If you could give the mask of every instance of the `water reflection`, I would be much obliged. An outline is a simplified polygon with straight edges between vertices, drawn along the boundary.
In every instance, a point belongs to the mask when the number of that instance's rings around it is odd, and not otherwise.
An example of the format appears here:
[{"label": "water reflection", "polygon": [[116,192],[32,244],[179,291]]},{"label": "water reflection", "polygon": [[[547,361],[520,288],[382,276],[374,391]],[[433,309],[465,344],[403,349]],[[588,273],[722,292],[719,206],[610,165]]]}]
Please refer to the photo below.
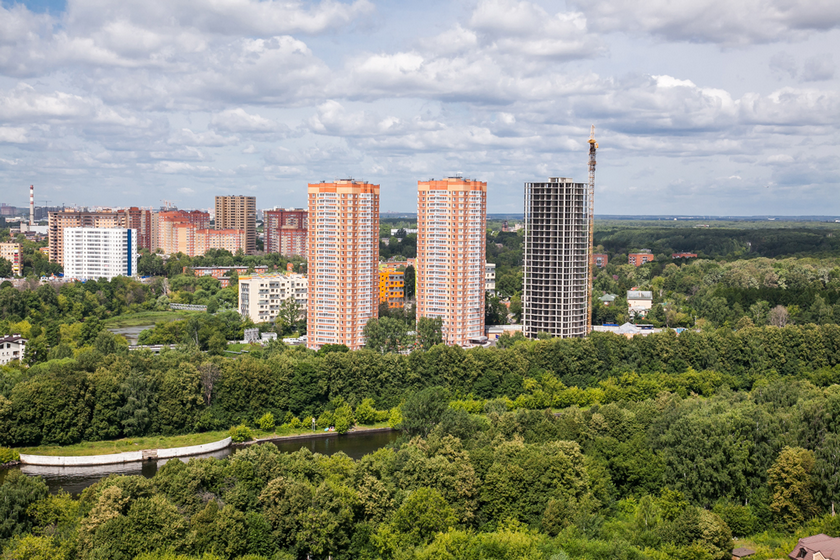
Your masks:
[{"label": "water reflection", "polygon": [[[138,475],[150,478],[170,459],[163,459],[156,461],[138,462],[113,465],[66,467],[55,467],[28,465],[17,466],[24,474],[42,477],[52,493],[63,490],[73,495],[79,495],[84,489],[111,474]],[[281,452],[294,452],[305,447],[314,453],[330,455],[340,451],[356,460],[393,442],[398,438],[399,433],[394,431],[370,431],[343,435],[331,434],[326,437],[315,435],[311,437],[264,442],[263,444],[274,444]],[[193,458],[225,458],[235,452],[236,448],[229,448],[211,453],[177,459],[185,462]],[[0,470],[0,484],[5,477],[9,470]]]}]

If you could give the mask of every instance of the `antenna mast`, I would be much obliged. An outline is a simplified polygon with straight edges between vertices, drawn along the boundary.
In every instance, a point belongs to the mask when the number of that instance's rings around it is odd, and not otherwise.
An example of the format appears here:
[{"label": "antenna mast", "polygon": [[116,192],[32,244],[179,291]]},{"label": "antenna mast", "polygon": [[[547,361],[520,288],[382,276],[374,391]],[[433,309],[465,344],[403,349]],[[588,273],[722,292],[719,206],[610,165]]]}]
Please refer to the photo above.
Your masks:
[{"label": "antenna mast", "polygon": [[598,145],[595,139],[595,127],[593,123],[591,127],[589,141],[589,182],[588,186],[589,238],[589,260],[588,267],[589,271],[587,295],[587,333],[592,332],[592,301],[594,278],[594,192],[595,180],[596,152]]}]

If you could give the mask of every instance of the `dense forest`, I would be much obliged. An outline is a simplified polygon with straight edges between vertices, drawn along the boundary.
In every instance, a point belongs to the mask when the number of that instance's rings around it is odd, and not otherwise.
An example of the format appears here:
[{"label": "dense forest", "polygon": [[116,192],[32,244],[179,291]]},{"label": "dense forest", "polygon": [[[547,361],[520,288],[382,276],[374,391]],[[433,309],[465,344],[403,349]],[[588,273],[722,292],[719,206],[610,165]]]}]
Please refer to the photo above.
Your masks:
[{"label": "dense forest", "polygon": [[[648,371],[607,377],[585,389],[566,387],[578,375],[569,371],[575,359],[556,360],[568,350],[564,341],[519,343],[514,351],[460,352],[438,347],[420,357],[434,377],[418,377],[413,386],[450,381],[451,388],[436,386],[378,398],[381,403],[401,399],[403,439],[356,462],[340,453],[327,458],[305,450],[283,455],[270,445],[251,446],[224,460],[169,461],[152,479],[114,475],[85,490],[78,501],[65,494],[50,495],[42,481],[11,472],[0,489],[0,538],[6,558],[93,559],[342,559],[645,559],[722,560],[730,558],[735,536],[758,551],[756,559],[777,558],[792,550],[798,536],[820,532],[840,535],[840,519],[829,513],[840,495],[840,402],[839,329],[832,327],[766,329],[741,337],[743,344],[699,338],[695,343],[740,362],[771,334],[800,342],[795,353],[771,359],[796,363],[795,374],[735,366],[736,373],[686,370],[670,374],[674,361],[643,357],[655,348],[625,348],[619,369],[633,363]],[[214,399],[235,414],[250,405],[264,411],[272,404],[255,402],[277,382],[271,370],[295,358],[286,351],[266,357],[229,361]],[[439,366],[445,355],[460,356],[462,368],[474,356],[480,363],[505,358],[511,366],[530,358],[527,375],[518,367],[504,392],[485,386],[487,398],[458,395],[464,376],[448,376],[455,363]],[[172,369],[163,378],[170,390],[193,392],[185,402],[163,401],[157,413],[174,420],[186,403],[185,416],[200,415],[200,374],[190,373],[200,356],[172,351],[158,358]],[[32,368],[43,383],[29,397],[56,392],[73,375],[70,360]],[[320,395],[302,398],[297,364],[286,405],[304,408]],[[364,352],[323,355],[321,367],[344,365],[349,357],[372,360],[379,355]],[[116,360],[77,377],[105,385]],[[354,400],[354,389],[329,382],[320,402],[339,392]],[[597,346],[626,345],[613,335],[595,337]],[[195,383],[174,383],[176,367]],[[515,400],[491,395],[523,391]],[[562,406],[560,413],[549,413],[547,406]],[[77,384],[64,393],[81,393]],[[118,369],[137,375],[127,364]],[[67,424],[54,434],[74,429]]]}]

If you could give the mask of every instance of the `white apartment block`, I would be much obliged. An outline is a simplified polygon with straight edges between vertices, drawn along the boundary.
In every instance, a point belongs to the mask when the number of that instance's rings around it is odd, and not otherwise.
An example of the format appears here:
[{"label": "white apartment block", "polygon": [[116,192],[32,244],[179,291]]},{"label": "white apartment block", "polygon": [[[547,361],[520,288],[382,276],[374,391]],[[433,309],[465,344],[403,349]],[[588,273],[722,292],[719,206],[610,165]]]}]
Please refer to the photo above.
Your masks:
[{"label": "white apartment block", "polygon": [[110,279],[120,276],[137,276],[138,248],[137,233],[136,229],[112,228],[70,227],[64,229],[64,277],[81,280],[102,279]]},{"label": "white apartment block", "polygon": [[23,358],[25,350],[26,340],[19,335],[11,335],[0,337],[0,365],[5,365],[12,361],[19,361]]},{"label": "white apartment block", "polygon": [[239,276],[239,312],[244,317],[248,317],[255,323],[271,322],[275,320],[279,312],[282,302],[293,297],[301,308],[301,312],[305,314],[308,302],[308,283],[306,275],[298,274],[267,273]]},{"label": "white apartment block", "polygon": [[317,349],[326,344],[343,344],[354,350],[364,346],[363,329],[369,319],[377,317],[379,300],[379,186],[347,179],[333,182],[308,185],[309,206],[308,248],[309,305],[307,319],[307,347]]}]

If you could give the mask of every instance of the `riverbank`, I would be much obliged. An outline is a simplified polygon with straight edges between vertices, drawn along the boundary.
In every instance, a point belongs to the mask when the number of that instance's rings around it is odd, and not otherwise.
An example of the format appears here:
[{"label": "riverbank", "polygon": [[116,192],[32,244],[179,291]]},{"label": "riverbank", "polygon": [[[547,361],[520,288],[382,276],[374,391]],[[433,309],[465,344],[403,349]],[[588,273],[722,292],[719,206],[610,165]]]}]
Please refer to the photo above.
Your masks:
[{"label": "riverbank", "polygon": [[299,440],[309,440],[315,438],[326,438],[344,435],[359,435],[391,432],[398,431],[386,425],[372,425],[374,426],[358,426],[353,428],[345,434],[339,434],[334,431],[330,432],[318,431],[309,431],[294,435],[271,436],[256,438],[250,441],[232,444],[234,448],[246,447],[254,444],[271,443]]},{"label": "riverbank", "polygon": [[[105,455],[149,449],[165,449],[207,444],[228,437],[229,432],[225,430],[172,436],[153,436],[94,442],[83,442],[67,446],[56,446],[52,445],[15,448],[18,453],[32,455],[59,456],[74,456]],[[269,441],[279,441],[287,439],[336,436],[336,432],[313,431],[309,428],[279,428],[271,431],[252,429],[255,439],[247,444]],[[358,427],[348,433],[356,433],[373,430],[388,429],[386,421],[375,425]]]}]

